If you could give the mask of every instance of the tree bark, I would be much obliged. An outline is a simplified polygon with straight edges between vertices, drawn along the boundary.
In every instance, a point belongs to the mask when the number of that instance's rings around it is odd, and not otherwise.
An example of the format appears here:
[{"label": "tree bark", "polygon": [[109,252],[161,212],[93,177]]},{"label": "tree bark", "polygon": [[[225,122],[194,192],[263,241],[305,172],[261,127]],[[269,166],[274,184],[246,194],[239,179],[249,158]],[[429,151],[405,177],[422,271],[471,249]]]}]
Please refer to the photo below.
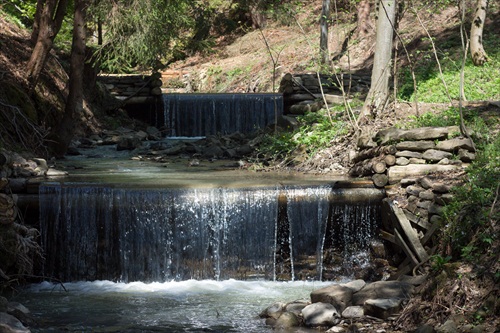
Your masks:
[{"label": "tree bark", "polygon": [[367,0],[362,0],[359,4],[357,10],[357,29],[359,34],[363,36],[367,34],[372,27],[372,26],[370,22],[370,2]]},{"label": "tree bark", "polygon": [[74,135],[75,118],[83,113],[83,81],[85,58],[86,39],[85,12],[87,5],[87,0],[75,0],[74,22],[72,46],[70,64],[69,92],[62,121],[59,124],[53,134],[53,142],[52,149],[57,157],[61,157],[65,154]]},{"label": "tree bark", "polygon": [[361,119],[372,118],[385,106],[389,96],[389,81],[391,74],[391,63],[393,44],[393,33],[396,11],[396,0],[379,0],[376,7],[377,12],[376,35],[376,40],[373,69],[371,79],[371,86],[361,112]]},{"label": "tree bark", "polygon": [[330,59],[328,45],[328,25],[330,14],[330,0],[323,0],[322,11],[320,21],[320,58],[321,64],[326,65],[330,63]]},{"label": "tree bark", "polygon": [[488,4],[489,0],[477,0],[475,12],[473,22],[471,28],[470,49],[473,63],[477,66],[482,66],[488,61],[488,57],[483,47],[482,38],[484,23],[485,22]]},{"label": "tree bark", "polygon": [[36,42],[29,61],[27,65],[26,74],[29,84],[29,88],[32,92],[37,84],[41,73],[46,62],[50,51],[52,48],[54,39],[60,29],[66,12],[67,0],[49,0],[43,1],[39,0],[37,3],[37,12],[35,15],[35,23],[33,32],[31,38],[31,40]]}]

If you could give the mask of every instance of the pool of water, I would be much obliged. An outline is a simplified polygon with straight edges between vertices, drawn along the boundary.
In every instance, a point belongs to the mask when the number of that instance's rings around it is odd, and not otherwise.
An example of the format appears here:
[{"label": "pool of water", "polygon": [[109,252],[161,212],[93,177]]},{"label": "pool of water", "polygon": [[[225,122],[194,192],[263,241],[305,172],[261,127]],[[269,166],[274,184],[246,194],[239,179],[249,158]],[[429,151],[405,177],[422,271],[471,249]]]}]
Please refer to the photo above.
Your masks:
[{"label": "pool of water", "polygon": [[[286,282],[225,280],[226,281],[204,280],[188,280],[186,281],[145,284],[141,282],[121,283],[106,281],[82,282],[58,284],[45,282],[31,285],[11,300],[20,302],[29,308],[40,324],[39,328],[32,328],[32,332],[208,332],[236,332],[257,333],[274,332],[258,315],[264,309],[277,301],[287,302],[302,299],[308,299],[311,291],[332,284],[332,282],[306,282],[302,281]],[[292,330],[288,332],[316,332],[302,328]]]},{"label": "pool of water", "polygon": [[92,149],[80,149],[82,155],[76,156],[69,156],[56,163],[56,169],[68,171],[68,176],[53,178],[58,181],[71,182],[90,182],[138,186],[150,186],[167,188],[236,187],[292,185],[296,184],[307,185],[320,185],[348,179],[342,175],[316,175],[310,174],[306,175],[292,172],[259,172],[239,168],[234,160],[209,160],[200,159],[196,166],[191,166],[192,159],[186,157],[174,156],[167,162],[154,162],[146,160],[131,159],[139,155],[126,151],[116,151],[116,146],[100,146]]}]

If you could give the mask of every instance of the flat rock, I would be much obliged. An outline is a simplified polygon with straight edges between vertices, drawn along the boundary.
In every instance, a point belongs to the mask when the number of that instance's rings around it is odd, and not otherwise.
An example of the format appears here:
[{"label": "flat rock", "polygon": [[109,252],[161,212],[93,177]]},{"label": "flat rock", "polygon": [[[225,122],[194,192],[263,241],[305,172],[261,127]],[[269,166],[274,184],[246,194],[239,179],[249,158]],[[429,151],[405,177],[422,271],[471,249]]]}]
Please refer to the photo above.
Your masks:
[{"label": "flat rock", "polygon": [[375,140],[381,145],[385,144],[389,142],[394,142],[414,140],[430,140],[443,139],[447,138],[449,134],[460,133],[460,130],[458,126],[451,126],[447,127],[425,127],[407,130],[400,129],[396,128],[391,128],[382,130],[378,132],[375,136]]},{"label": "flat rock", "polygon": [[430,150],[426,150],[422,155],[422,158],[427,161],[433,162],[437,162],[445,158],[450,159],[453,155],[452,153],[434,149],[428,149]]},{"label": "flat rock", "polygon": [[366,284],[366,282],[365,281],[361,279],[356,279],[358,280],[354,280],[347,283],[342,284],[340,285],[349,288],[354,292],[356,292],[362,289]]},{"label": "flat rock", "polygon": [[387,299],[370,299],[366,300],[363,307],[365,315],[367,315],[383,319],[385,320],[390,316],[398,312],[401,308],[401,304],[402,300],[397,298],[391,298]]},{"label": "flat rock", "polygon": [[364,305],[365,301],[369,299],[389,299],[393,298],[400,299],[409,299],[413,291],[413,286],[408,283],[397,281],[378,281],[371,283],[367,284],[363,289],[353,295],[352,300],[352,305]]},{"label": "flat rock", "polygon": [[364,316],[364,311],[363,306],[348,306],[342,313],[342,317],[345,318],[360,318]]},{"label": "flat rock", "polygon": [[457,138],[459,137],[455,138],[438,142],[436,146],[436,149],[442,150],[450,152],[457,152],[459,148],[460,149],[465,149],[471,152],[475,151],[474,150],[474,146],[472,141],[468,138]]},{"label": "flat rock", "polygon": [[396,144],[396,148],[399,150],[420,151],[424,151],[430,149],[436,148],[436,144],[432,141],[403,141]]},{"label": "flat rock", "polygon": [[352,294],[353,296],[353,291],[351,288],[337,284],[316,290],[311,293],[311,302],[314,303],[320,302],[332,304],[341,312],[348,306],[351,304]]},{"label": "flat rock", "polygon": [[422,153],[420,152],[405,150],[401,150],[403,151],[399,151],[394,155],[397,157],[414,158],[420,158],[422,157]]}]

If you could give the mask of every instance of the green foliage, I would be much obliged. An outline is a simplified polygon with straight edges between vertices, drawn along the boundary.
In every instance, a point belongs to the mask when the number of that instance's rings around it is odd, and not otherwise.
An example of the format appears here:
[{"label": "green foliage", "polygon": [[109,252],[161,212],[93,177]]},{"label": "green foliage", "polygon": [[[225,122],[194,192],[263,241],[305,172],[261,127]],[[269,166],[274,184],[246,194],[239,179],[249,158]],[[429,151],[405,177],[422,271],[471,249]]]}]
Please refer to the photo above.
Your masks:
[{"label": "green foliage", "polygon": [[192,3],[186,0],[167,1],[155,0],[149,1],[127,0],[128,1],[114,2],[100,1],[97,5],[89,9],[90,16],[105,23],[104,27],[105,33],[103,45],[98,46],[96,55],[105,69],[111,72],[125,72],[135,67],[144,68],[157,68],[161,62],[173,58],[182,51],[187,44],[191,36],[189,32],[194,25],[193,19],[190,13]]},{"label": "green foliage", "polygon": [[[414,90],[410,68],[406,67],[399,74],[398,98],[407,101],[413,101],[417,97],[419,102],[438,103],[450,102],[442,79],[446,82],[450,96],[454,100],[458,100],[460,96],[460,73],[463,54],[460,37],[457,33],[435,41],[444,77],[440,76],[437,63],[430,47],[417,50],[412,54],[418,91],[416,96]],[[482,67],[474,66],[469,55],[466,62],[464,72],[464,92],[467,100],[495,100],[500,99],[500,56],[500,41],[494,31],[484,30],[483,46],[491,59]]]},{"label": "green foliage", "polygon": [[13,22],[17,24],[22,27],[28,27],[32,26],[34,14],[36,10],[36,0],[0,0],[0,10],[5,13],[8,18]]},{"label": "green foliage", "polygon": [[[276,135],[269,135],[265,136],[264,141],[259,150],[269,157],[275,159],[280,158],[284,158],[300,147],[304,147],[307,153],[312,154],[320,149],[327,148],[336,137],[348,134],[350,127],[349,123],[332,115],[332,122],[325,108],[317,112],[311,112],[297,118],[299,125],[299,129],[289,132],[281,132]],[[342,105],[330,110],[331,114],[341,114],[343,110]]]},{"label": "green foliage", "polygon": [[445,265],[446,264],[452,259],[451,256],[443,257],[441,255],[437,254],[432,256],[431,255],[430,261],[431,259],[431,269],[436,272],[438,272],[442,271]]},{"label": "green foliage", "polygon": [[490,222],[500,218],[499,209],[492,206],[498,194],[498,186],[500,182],[500,134],[491,139],[486,137],[484,142],[480,143],[480,147],[476,155],[476,160],[468,169],[468,180],[464,185],[454,189],[455,198],[445,209],[445,217],[447,224],[446,233],[449,245],[455,256],[461,256],[464,260],[475,261],[479,253],[485,253],[487,249],[491,247],[494,242],[498,242],[498,235],[492,233]]}]

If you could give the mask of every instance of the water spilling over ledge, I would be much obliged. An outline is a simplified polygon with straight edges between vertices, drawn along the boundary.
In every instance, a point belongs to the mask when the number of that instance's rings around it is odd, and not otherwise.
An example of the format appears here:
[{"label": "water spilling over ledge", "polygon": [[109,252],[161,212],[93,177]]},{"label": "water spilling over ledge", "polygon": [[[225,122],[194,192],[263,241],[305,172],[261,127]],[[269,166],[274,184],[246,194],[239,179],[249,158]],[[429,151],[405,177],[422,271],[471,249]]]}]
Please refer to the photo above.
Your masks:
[{"label": "water spilling over ledge", "polygon": [[379,202],[384,193],[375,189],[334,189],[330,186],[290,186],[259,188],[148,189],[112,187],[104,185],[47,183],[40,187],[40,217],[42,241],[46,256],[42,273],[66,281],[89,280],[136,281],[161,281],[195,279],[257,279],[280,280],[336,278],[342,276],[342,262],[353,270],[359,264],[350,256],[368,251],[369,243],[374,237],[379,219]]},{"label": "water spilling over ledge", "polygon": [[224,135],[236,132],[247,134],[275,123],[283,113],[283,94],[265,93],[222,93],[212,94],[200,93],[198,94],[164,94],[155,101],[136,105],[127,105],[127,111],[129,115],[159,128],[165,129],[168,137],[182,136],[191,137],[220,134]]}]

